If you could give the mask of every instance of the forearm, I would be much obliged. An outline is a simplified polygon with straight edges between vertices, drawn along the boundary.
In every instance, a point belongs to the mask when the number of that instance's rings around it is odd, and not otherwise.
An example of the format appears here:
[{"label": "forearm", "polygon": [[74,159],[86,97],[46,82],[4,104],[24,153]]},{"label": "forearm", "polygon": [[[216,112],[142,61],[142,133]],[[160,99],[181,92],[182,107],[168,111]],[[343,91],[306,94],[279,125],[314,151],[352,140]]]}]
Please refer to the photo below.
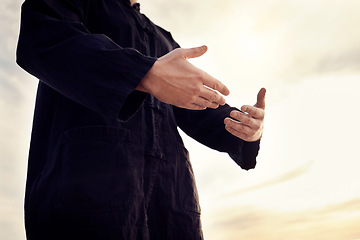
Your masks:
[{"label": "forearm", "polygon": [[20,34],[17,52],[17,61],[20,66],[30,73],[61,94],[78,103],[106,117],[118,118],[129,96],[134,94],[135,89],[152,66],[156,59],[145,56],[134,49],[123,48],[106,36],[101,34],[91,34],[82,22],[82,10],[80,5],[69,7],[66,1],[55,2],[44,0],[38,1],[29,1],[24,4],[22,10],[22,18]]},{"label": "forearm", "polygon": [[203,144],[211,148],[219,151],[228,153],[230,156],[238,165],[247,170],[256,166],[256,159],[259,149],[259,145],[260,141],[249,143],[229,133],[225,128],[224,119],[229,116],[230,112],[236,109],[227,105],[224,106],[221,106],[217,109],[208,109],[200,111],[193,111],[174,107],[175,115],[179,126],[186,134]]}]

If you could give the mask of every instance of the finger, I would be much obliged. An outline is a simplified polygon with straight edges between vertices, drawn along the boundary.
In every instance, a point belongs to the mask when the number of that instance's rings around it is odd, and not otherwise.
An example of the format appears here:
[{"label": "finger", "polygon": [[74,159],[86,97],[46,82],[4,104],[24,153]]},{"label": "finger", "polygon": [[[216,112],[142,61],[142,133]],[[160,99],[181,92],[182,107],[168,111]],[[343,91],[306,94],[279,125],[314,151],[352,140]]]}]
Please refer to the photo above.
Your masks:
[{"label": "finger", "polygon": [[265,88],[261,88],[259,92],[258,91],[257,99],[257,103],[256,101],[255,107],[263,109],[265,109],[265,100],[266,90]]},{"label": "finger", "polygon": [[181,49],[182,51],[183,57],[186,59],[199,57],[203,55],[207,50],[208,49],[207,46],[203,45],[203,46],[191,48],[185,48]]},{"label": "finger", "polygon": [[181,104],[175,106],[186,109],[195,110],[204,110],[208,107],[201,106],[193,103],[188,103],[190,104],[184,104],[183,105]]},{"label": "finger", "polygon": [[228,126],[225,126],[225,129],[233,135],[244,140],[247,140],[248,138],[248,136],[246,134],[239,132],[232,128]]},{"label": "finger", "polygon": [[235,133],[238,135],[246,135],[247,137],[255,135],[255,131],[248,126],[245,125],[230,118],[225,118],[224,122],[227,129],[231,130],[231,133]]},{"label": "finger", "polygon": [[247,113],[253,117],[253,118],[258,119],[264,119],[265,113],[265,112],[262,108],[258,108],[253,106],[247,105],[245,105],[241,107],[241,110]]},{"label": "finger", "polygon": [[207,107],[215,109],[218,108],[219,104],[212,102],[202,97],[198,97],[194,99],[196,100],[191,104],[194,104],[202,107],[209,108]]},{"label": "finger", "polygon": [[235,110],[230,113],[230,115],[231,117],[237,120],[245,125],[246,125],[253,129],[257,129],[260,128],[259,124],[257,122],[260,120],[257,120],[249,115],[250,114],[246,114]]},{"label": "finger", "polygon": [[[203,72],[203,81],[202,81],[204,85],[209,87],[220,92],[222,94],[226,96],[230,93],[229,89],[222,83],[221,82],[205,72]],[[183,57],[186,59],[199,57],[206,53],[208,49],[206,45],[201,46],[193,48],[187,48],[180,49],[182,52]]]},{"label": "finger", "polygon": [[187,109],[196,110],[204,110],[208,107],[201,106],[196,104],[190,104],[189,108],[188,106]]},{"label": "finger", "polygon": [[252,136],[254,135],[256,131],[255,131],[248,126],[245,125],[232,119],[228,118],[227,117],[224,121],[225,125],[230,128],[234,130],[232,130],[233,132],[235,131],[248,136]]},{"label": "finger", "polygon": [[230,94],[230,92],[228,88],[222,83],[218,80],[205,72],[202,81],[204,85],[212,89],[216,90],[222,94],[226,96]]},{"label": "finger", "polygon": [[217,92],[210,89],[206,87],[202,87],[204,88],[201,88],[201,91],[199,95],[204,98],[211,102],[215,103],[219,105],[224,105],[226,102],[224,98],[218,93]]}]

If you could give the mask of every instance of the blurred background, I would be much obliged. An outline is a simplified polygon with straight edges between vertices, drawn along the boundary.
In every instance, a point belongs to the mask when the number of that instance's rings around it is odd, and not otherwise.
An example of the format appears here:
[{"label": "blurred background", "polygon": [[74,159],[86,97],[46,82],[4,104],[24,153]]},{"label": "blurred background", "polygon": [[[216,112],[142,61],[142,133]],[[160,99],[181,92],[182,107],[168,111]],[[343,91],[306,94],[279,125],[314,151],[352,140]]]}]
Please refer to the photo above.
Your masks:
[{"label": "blurred background", "polygon": [[[196,1],[180,0],[171,2],[162,0],[140,0],[141,11],[157,24],[168,30],[182,47],[193,47],[205,44],[210,48],[207,53],[191,62],[225,83],[232,93],[226,99],[229,104],[239,107],[244,104],[255,104],[257,91],[262,87],[267,87],[266,123],[257,166],[254,170],[243,171],[226,155],[207,148],[182,134],[191,157],[200,196],[204,234],[206,240],[235,240],[239,239],[274,240],[360,240],[360,166],[359,147],[360,121],[358,93],[360,84],[360,1],[356,0],[261,0],[200,0]],[[0,204],[0,240],[24,240],[23,203],[28,154],[37,80],[20,69],[15,63],[15,51],[19,28],[21,0],[0,0]]]}]

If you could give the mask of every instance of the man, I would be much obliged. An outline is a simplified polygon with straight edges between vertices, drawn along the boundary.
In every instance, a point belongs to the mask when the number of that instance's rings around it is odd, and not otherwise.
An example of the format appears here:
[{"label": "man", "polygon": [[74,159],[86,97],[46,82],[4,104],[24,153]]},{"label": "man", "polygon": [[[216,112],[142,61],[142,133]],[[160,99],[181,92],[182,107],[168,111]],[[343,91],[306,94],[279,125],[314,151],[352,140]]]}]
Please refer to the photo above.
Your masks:
[{"label": "man", "polygon": [[186,59],[200,56],[206,52],[206,46],[184,50],[173,40],[170,33],[155,25],[144,15],[140,13],[139,4],[125,0],[26,0],[22,7],[22,20],[17,52],[17,61],[20,66],[40,80],[38,89],[29,157],[25,202],[25,222],[27,238],[31,240],[84,239],[203,239],[200,218],[200,210],[194,177],[188,155],[177,129],[179,127],[190,136],[209,147],[229,154],[231,158],[243,168],[248,169],[255,167],[263,125],[265,101],[265,89],[260,89],[256,106],[242,106],[242,112],[227,105],[222,95],[228,95],[229,91],[221,82],[189,63]]}]

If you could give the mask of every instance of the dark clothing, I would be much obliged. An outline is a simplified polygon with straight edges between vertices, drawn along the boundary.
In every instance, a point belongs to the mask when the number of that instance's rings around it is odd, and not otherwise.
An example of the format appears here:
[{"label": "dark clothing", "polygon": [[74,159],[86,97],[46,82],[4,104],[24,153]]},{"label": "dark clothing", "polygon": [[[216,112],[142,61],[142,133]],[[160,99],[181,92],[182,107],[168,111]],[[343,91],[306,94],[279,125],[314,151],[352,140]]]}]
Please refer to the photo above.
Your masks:
[{"label": "dark clothing", "polygon": [[215,110],[211,109],[196,111],[182,109],[160,102],[153,96],[134,90],[157,58],[178,47],[170,33],[155,25],[137,9],[131,7],[129,0],[26,0],[22,7],[21,28],[17,52],[17,61],[20,66],[40,80],[38,90],[29,157],[25,202],[25,220],[27,236],[29,240],[116,239],[202,239],[199,202],[193,173],[188,155],[177,129],[178,127],[198,141],[218,151],[226,152],[244,169],[254,168],[260,142],[247,143],[229,134],[224,127],[223,120],[233,108],[226,105]]}]

